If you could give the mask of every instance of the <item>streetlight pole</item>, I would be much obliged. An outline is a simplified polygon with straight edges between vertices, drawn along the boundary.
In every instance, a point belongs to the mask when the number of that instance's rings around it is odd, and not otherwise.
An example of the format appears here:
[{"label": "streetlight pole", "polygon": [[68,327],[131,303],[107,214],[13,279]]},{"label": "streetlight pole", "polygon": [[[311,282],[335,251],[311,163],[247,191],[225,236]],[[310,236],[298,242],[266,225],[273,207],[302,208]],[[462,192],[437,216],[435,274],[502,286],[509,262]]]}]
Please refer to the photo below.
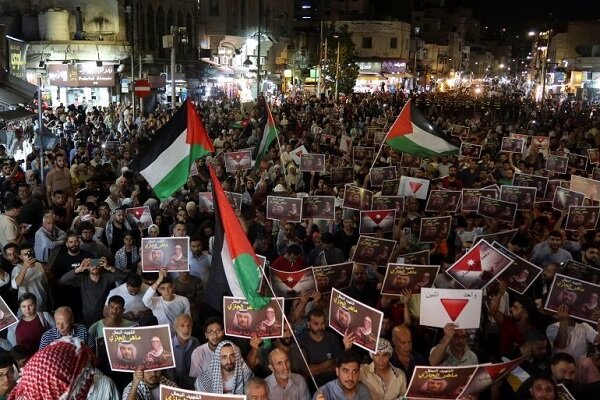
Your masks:
[{"label": "streetlight pole", "polygon": [[260,72],[261,66],[261,40],[262,34],[261,29],[262,9],[263,3],[262,5],[262,0],[258,0],[258,29],[257,60],[257,102],[260,97],[261,91],[261,70]]},{"label": "streetlight pole", "polygon": [[176,104],[176,88],[175,79],[176,57],[176,51],[175,47],[176,35],[176,27],[171,25],[171,41],[172,39],[171,48],[171,52],[170,56],[171,56],[170,62],[171,76],[171,101],[172,109],[175,110]]},{"label": "streetlight pole", "polygon": [[340,38],[341,37],[337,36],[337,51],[336,68],[336,72],[335,93],[335,102],[339,101],[338,100],[338,83],[339,79],[340,59]]}]

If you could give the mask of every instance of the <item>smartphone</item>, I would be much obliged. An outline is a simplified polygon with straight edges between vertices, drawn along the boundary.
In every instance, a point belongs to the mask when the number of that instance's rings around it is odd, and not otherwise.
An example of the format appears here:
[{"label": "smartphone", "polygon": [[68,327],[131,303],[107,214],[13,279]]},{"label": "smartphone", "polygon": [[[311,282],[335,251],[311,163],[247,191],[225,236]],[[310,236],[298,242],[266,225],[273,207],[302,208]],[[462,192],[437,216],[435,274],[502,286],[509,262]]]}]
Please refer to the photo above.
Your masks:
[{"label": "smartphone", "polygon": [[102,259],[100,258],[94,258],[90,259],[90,266],[93,267],[100,267],[100,266]]}]

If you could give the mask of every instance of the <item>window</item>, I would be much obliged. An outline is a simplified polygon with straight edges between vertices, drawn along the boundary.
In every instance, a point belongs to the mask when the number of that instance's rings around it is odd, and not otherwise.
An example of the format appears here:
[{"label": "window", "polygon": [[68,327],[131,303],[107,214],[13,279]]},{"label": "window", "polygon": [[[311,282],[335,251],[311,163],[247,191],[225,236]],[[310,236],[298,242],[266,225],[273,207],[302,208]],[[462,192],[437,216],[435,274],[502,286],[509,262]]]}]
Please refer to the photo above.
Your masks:
[{"label": "window", "polygon": [[362,40],[362,48],[372,48],[372,37],[363,37]]},{"label": "window", "polygon": [[398,47],[398,38],[395,37],[390,39],[390,49],[397,49]]},{"label": "window", "polygon": [[209,5],[209,16],[214,17],[218,17],[219,15],[219,0],[210,0]]}]

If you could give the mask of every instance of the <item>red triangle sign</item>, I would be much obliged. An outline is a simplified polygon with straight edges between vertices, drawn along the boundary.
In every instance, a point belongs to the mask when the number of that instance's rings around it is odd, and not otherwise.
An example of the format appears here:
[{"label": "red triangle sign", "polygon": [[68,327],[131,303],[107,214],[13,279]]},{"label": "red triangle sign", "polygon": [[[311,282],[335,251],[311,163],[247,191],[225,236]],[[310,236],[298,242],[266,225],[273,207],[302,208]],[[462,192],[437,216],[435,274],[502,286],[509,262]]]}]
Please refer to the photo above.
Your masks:
[{"label": "red triangle sign", "polygon": [[458,318],[468,303],[468,299],[440,299],[441,302],[444,308],[453,322]]},{"label": "red triangle sign", "polygon": [[411,189],[413,193],[416,193],[423,185],[423,184],[419,182],[415,182],[411,181],[409,182],[408,182]]}]

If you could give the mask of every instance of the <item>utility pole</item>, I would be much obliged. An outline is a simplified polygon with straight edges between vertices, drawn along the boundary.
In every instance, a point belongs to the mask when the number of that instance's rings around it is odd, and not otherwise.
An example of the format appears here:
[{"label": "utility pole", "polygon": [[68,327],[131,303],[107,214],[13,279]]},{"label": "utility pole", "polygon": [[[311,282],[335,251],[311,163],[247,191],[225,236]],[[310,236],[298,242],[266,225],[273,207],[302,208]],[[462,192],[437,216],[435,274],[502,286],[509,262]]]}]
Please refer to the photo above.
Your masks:
[{"label": "utility pole", "polygon": [[335,93],[335,101],[337,104],[338,98],[338,83],[339,79],[340,59],[340,37],[338,34],[337,39],[337,46],[336,67],[336,72]]},{"label": "utility pole", "polygon": [[172,110],[174,111],[176,107],[176,88],[175,79],[176,57],[175,40],[176,30],[176,26],[171,26],[171,51],[170,55],[171,83],[171,102]]},{"label": "utility pole", "polygon": [[258,0],[258,30],[257,61],[257,102],[260,97],[261,91],[261,41],[262,35],[261,28],[262,12],[263,4],[262,0]]}]

